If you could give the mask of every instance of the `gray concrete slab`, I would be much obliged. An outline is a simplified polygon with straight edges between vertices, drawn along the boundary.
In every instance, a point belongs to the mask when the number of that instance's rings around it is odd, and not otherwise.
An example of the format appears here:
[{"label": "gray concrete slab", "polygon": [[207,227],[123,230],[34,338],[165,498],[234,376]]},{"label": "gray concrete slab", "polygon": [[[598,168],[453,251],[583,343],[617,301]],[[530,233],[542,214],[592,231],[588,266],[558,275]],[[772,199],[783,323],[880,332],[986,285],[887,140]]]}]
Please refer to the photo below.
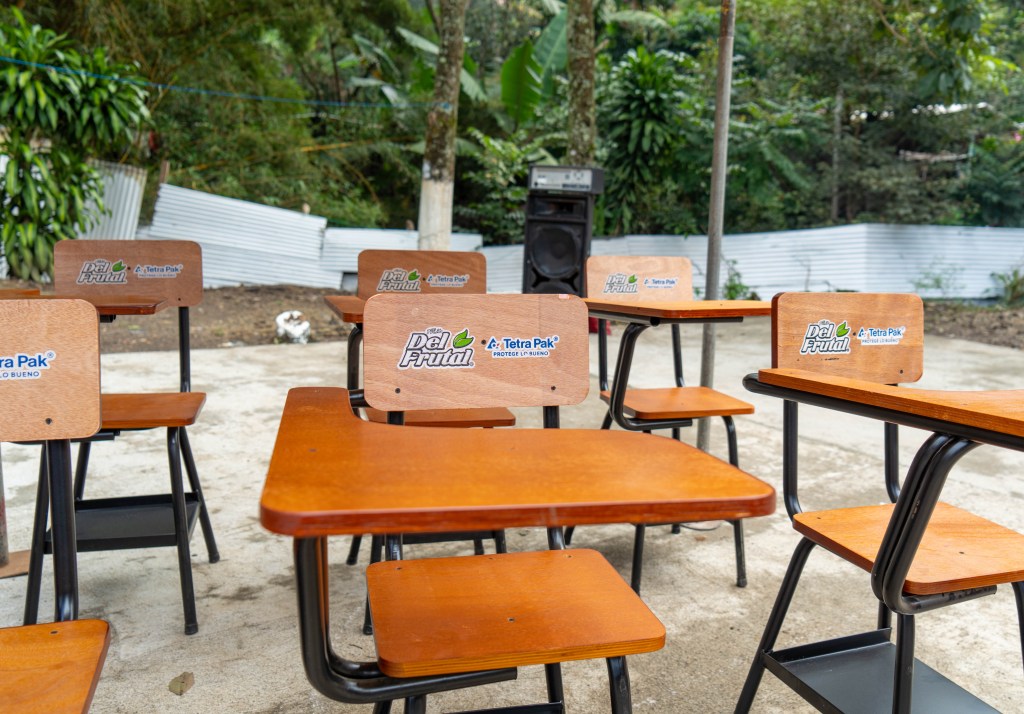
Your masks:
[{"label": "gray concrete slab", "polygon": [[[258,500],[286,391],[292,386],[344,384],[344,344],[326,343],[196,351],[194,358],[195,388],[210,395],[201,422],[190,432],[222,554],[221,562],[209,565],[198,533],[192,543],[200,627],[198,635],[184,636],[175,555],[171,548],[80,555],[81,616],[105,618],[112,623],[112,644],[92,712],[355,712],[369,709],[330,702],[311,689],[300,664],[290,541],[266,532],[258,522]],[[775,515],[747,522],[748,588],[735,588],[731,529],[727,526],[672,535],[666,526],[649,532],[643,596],[668,627],[665,649],[629,660],[637,713],[731,712],[796,538],[781,507]],[[1024,711],[1021,655],[1012,591],[1003,587],[996,595],[919,617],[918,657],[1003,711]],[[807,408],[801,410],[803,484],[808,507],[883,501],[880,424]],[[780,488],[781,403],[743,391],[741,377],[769,363],[768,320],[762,318],[720,327],[715,386],[756,404],[757,413],[737,421],[742,467]],[[866,574],[824,553],[813,554],[779,646],[871,629],[876,613]],[[965,458],[950,481],[945,499],[1024,531],[1022,455],[984,446]],[[976,389],[1019,388],[1020,351],[928,337],[924,387]],[[163,491],[167,482],[163,435],[145,432],[96,446],[88,493],[92,496]],[[332,544],[333,631],[344,656],[372,659],[373,641],[359,633],[363,597],[361,568],[344,566],[347,538]],[[12,549],[28,547],[38,450],[5,443],[2,451]],[[111,354],[103,359],[105,389],[119,391],[175,387],[173,354]],[[431,712],[535,701],[544,695],[541,668],[523,669],[518,681],[431,698]],[[564,665],[568,711],[606,712],[605,667],[599,661]],[[668,329],[651,330],[642,338],[632,382],[636,387],[669,383]],[[624,575],[628,574],[632,528],[625,525],[580,528],[573,545],[600,549]],[[812,709],[772,677],[766,676],[755,705],[755,712],[804,712]],[[0,626],[19,624],[23,605],[24,578],[0,580]],[[597,428],[604,411],[594,389],[583,405],[563,410],[563,427]],[[686,327],[688,381],[698,383],[700,328]],[[543,533],[525,528],[508,533],[511,549],[544,548]],[[185,671],[195,673],[195,686],[181,697],[168,691],[170,680]],[[459,544],[416,547],[413,556],[469,552]],[[906,464],[922,435],[906,429],[901,442]],[[723,429],[712,427],[712,451],[725,456]],[[539,424],[538,414],[521,410],[520,424]],[[52,596],[45,592],[41,612],[52,612]]]}]

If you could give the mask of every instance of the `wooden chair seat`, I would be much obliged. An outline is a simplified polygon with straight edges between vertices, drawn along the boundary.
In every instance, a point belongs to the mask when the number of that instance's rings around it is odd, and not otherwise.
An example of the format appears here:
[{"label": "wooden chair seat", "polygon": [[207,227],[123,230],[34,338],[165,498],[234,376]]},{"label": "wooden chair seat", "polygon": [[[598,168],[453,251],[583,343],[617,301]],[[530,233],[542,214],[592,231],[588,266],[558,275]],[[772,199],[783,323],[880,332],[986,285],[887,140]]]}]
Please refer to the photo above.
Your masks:
[{"label": "wooden chair seat", "polygon": [[[904,587],[906,594],[925,595],[1008,583],[1024,580],[1024,535],[951,505],[939,502],[936,507]],[[807,538],[863,569],[870,572],[893,510],[892,504],[885,504],[796,514],[793,527]]]},{"label": "wooden chair seat", "polygon": [[[404,424],[410,426],[443,427],[458,427],[463,428],[482,427],[486,428],[516,426],[516,417],[508,408],[495,408],[418,410],[406,412],[404,416]],[[365,411],[368,420],[377,423],[387,423],[387,412],[367,407]]]},{"label": "wooden chair seat", "polygon": [[206,394],[198,392],[171,392],[167,393],[146,393],[102,394],[102,430],[134,430],[158,428],[167,428],[191,426],[196,422],[205,402]]},{"label": "wooden chair seat", "polygon": [[583,549],[375,563],[368,568],[367,579],[379,664],[385,675],[407,677],[623,656],[659,650],[665,643],[665,627],[601,555],[595,551]]},{"label": "wooden chair seat", "polygon": [[73,620],[61,622],[0,629],[0,709],[21,714],[55,714],[88,712],[109,646],[109,624],[100,620]]},{"label": "wooden chair seat", "polygon": [[[754,413],[753,405],[707,387],[686,387],[627,389],[624,401],[624,412],[629,416],[640,419],[692,419],[708,417],[734,416]],[[601,400],[609,404],[611,400],[610,390],[605,390],[600,392]]]}]

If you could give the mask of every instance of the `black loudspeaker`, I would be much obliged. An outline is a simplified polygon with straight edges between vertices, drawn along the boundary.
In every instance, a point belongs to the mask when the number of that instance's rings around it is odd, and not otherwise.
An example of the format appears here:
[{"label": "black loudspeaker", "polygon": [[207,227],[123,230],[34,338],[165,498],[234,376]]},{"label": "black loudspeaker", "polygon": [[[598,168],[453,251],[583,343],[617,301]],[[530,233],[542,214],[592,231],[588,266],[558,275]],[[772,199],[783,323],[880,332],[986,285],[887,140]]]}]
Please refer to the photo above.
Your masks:
[{"label": "black loudspeaker", "polygon": [[585,265],[590,252],[592,203],[592,195],[560,196],[532,193],[528,196],[525,226],[523,293],[566,293],[582,295],[585,289]]}]

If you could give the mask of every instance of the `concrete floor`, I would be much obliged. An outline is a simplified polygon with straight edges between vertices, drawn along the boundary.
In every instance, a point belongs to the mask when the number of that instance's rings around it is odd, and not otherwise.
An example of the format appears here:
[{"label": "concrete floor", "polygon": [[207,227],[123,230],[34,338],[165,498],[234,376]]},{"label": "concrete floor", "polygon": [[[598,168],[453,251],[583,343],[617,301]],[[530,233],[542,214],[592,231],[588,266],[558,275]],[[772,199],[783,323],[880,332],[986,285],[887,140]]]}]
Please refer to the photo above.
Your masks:
[{"label": "concrete floor", "polygon": [[[195,388],[209,393],[201,422],[190,433],[223,559],[209,565],[198,533],[192,543],[200,628],[195,636],[184,636],[175,554],[171,548],[80,555],[81,615],[111,622],[112,643],[92,712],[368,712],[370,708],[341,705],[323,698],[307,682],[300,661],[290,541],[266,532],[258,522],[258,501],[283,402],[290,386],[344,384],[344,344],[327,343],[196,351],[193,358]],[[731,712],[796,539],[781,504],[776,515],[747,522],[748,588],[735,588],[731,527],[672,535],[667,527],[649,529],[643,596],[669,630],[665,649],[629,660],[636,713]],[[919,617],[918,657],[1004,712],[1024,712],[1024,681],[1012,590],[1002,587],[996,595]],[[803,407],[801,466],[807,508],[882,501],[880,424]],[[717,387],[756,404],[757,414],[737,420],[742,467],[781,489],[781,403],[743,391],[741,376],[769,364],[769,326],[766,318],[718,327]],[[876,611],[866,574],[822,552],[812,555],[779,644],[784,646],[872,628]],[[1024,532],[1023,455],[984,446],[964,458],[951,479],[943,498]],[[1019,387],[1020,351],[940,338],[927,338],[924,388],[1003,389]],[[94,448],[89,495],[166,491],[163,435],[131,434]],[[348,539],[338,539],[332,549],[333,629],[341,653],[355,659],[373,659],[373,640],[359,633],[363,599],[362,569],[343,565]],[[4,443],[2,451],[11,549],[28,547],[38,451]],[[175,389],[172,353],[107,355],[102,363],[106,390]],[[431,698],[430,712],[538,701],[544,694],[540,667],[521,671],[518,681]],[[603,662],[581,662],[564,666],[568,712],[606,712],[607,687]],[[635,366],[634,387],[669,384],[668,329],[646,333]],[[632,528],[626,525],[580,528],[573,545],[599,549],[624,574],[628,574]],[[805,712],[811,708],[768,674],[755,702],[755,712]],[[592,353],[594,389],[583,405],[563,410],[563,427],[597,428],[604,413],[596,393],[596,348]],[[24,578],[0,579],[0,626],[19,624],[23,607]],[[700,328],[685,328],[688,382],[698,382]],[[510,550],[545,547],[541,531],[519,530],[508,533]],[[195,685],[181,697],[168,691],[169,681],[184,672],[194,673]],[[909,429],[902,432],[903,463],[908,463],[922,435]],[[417,547],[411,556],[467,552],[457,544]],[[711,450],[724,457],[724,434],[715,423]],[[539,415],[522,411],[520,425],[539,423]],[[45,593],[41,613],[52,613],[52,597]]]}]

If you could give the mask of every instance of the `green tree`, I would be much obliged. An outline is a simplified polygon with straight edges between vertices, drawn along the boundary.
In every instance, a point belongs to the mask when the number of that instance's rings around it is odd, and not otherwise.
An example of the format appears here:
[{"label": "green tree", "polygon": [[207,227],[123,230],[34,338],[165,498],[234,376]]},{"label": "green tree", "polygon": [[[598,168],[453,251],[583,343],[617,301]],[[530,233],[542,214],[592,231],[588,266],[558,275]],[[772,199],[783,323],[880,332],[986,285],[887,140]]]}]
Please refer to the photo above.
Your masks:
[{"label": "green tree", "polygon": [[66,37],[29,23],[14,9],[14,24],[0,24],[0,55],[10,58],[0,77],[0,151],[7,159],[0,199],[0,235],[11,274],[38,282],[52,272],[52,252],[55,241],[73,238],[91,224],[90,203],[102,210],[102,185],[97,173],[86,160],[104,151],[121,150],[131,144],[141,123],[147,119],[144,90],[138,85],[133,68],[110,63],[101,49],[85,55],[74,51]]}]

